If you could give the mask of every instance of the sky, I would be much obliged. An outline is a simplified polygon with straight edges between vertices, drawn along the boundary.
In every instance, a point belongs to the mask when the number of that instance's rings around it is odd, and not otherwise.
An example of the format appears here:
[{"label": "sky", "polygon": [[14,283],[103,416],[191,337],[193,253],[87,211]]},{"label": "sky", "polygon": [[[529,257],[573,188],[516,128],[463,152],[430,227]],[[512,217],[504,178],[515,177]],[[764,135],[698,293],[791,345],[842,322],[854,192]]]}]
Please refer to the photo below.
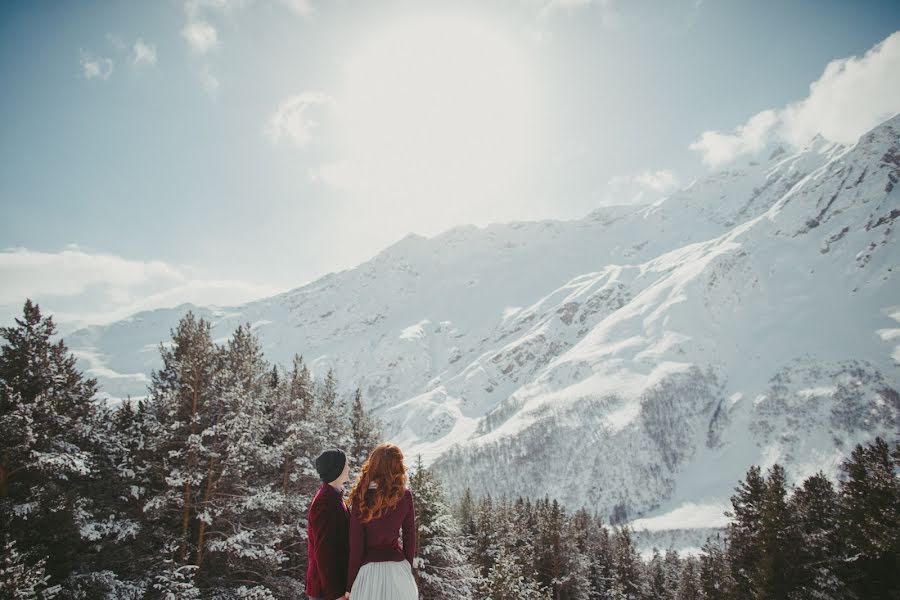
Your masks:
[{"label": "sky", "polygon": [[86,2],[2,2],[0,8],[0,320],[8,325],[29,296],[67,328],[119,319],[137,311],[180,304],[235,305],[302,285],[330,272],[354,267],[411,232],[430,237],[457,225],[524,220],[578,218],[603,205],[650,202],[778,143],[799,148],[816,133],[849,145],[868,129],[900,110],[900,4],[894,1],[580,0],[379,1],[321,0],[183,0]]}]

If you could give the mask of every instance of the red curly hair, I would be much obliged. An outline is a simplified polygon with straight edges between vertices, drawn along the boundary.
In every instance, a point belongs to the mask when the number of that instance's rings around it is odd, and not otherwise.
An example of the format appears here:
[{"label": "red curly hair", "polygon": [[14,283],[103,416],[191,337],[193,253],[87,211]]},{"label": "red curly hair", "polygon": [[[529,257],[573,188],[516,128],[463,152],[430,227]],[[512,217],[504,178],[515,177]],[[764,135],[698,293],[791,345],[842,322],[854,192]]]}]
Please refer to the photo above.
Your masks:
[{"label": "red curly hair", "polygon": [[[406,473],[407,469],[403,462],[403,454],[398,446],[388,443],[377,445],[361,468],[361,472],[346,501],[348,505],[358,506],[362,522],[366,523],[378,518],[398,504],[404,493],[407,481]],[[375,489],[369,489],[372,482],[376,485]]]}]

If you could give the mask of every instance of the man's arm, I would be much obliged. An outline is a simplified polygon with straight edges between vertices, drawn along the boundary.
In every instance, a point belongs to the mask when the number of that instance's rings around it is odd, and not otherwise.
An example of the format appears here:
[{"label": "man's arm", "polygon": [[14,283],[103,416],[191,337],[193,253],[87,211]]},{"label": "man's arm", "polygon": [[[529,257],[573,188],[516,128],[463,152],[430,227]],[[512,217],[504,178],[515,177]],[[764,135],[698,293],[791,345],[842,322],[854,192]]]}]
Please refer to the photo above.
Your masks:
[{"label": "man's arm", "polygon": [[314,528],[316,542],[313,549],[320,576],[328,598],[340,598],[344,592],[342,583],[344,579],[341,573],[342,562],[337,555],[336,550],[338,543],[336,536],[336,521],[337,513],[329,503],[323,502],[315,506],[310,518],[310,525]]}]

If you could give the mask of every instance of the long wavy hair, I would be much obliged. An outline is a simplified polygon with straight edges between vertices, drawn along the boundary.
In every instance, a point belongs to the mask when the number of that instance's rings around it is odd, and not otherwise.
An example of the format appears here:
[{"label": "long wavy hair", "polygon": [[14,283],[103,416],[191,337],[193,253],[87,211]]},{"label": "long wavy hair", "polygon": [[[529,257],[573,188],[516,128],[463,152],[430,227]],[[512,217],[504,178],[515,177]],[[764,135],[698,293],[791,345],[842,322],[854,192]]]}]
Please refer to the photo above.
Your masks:
[{"label": "long wavy hair", "polygon": [[366,523],[378,518],[398,504],[404,493],[407,481],[406,473],[407,469],[403,462],[403,453],[397,445],[385,443],[377,446],[371,453],[363,465],[359,476],[346,500],[347,504],[357,506],[360,512],[361,522]]}]

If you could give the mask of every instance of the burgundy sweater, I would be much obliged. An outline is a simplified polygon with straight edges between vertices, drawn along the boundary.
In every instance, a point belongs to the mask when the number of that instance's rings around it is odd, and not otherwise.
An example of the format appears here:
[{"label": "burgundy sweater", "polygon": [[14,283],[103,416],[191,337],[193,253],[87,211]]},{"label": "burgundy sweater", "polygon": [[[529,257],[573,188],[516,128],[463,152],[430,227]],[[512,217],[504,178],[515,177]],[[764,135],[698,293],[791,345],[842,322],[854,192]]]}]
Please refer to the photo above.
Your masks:
[{"label": "burgundy sweater", "polygon": [[342,597],[345,591],[349,551],[348,544],[349,512],[343,500],[343,494],[327,483],[323,483],[310,506],[308,516],[308,567],[305,591],[308,596],[332,600]]},{"label": "burgundy sweater", "polygon": [[[384,512],[382,516],[367,523],[361,523],[358,505],[354,504],[350,514],[350,557],[347,578],[347,591],[352,591],[352,586],[362,565],[372,562],[398,561],[407,560],[412,565],[416,549],[416,533],[415,510],[412,492],[408,488],[396,506]],[[402,547],[400,542],[402,529]],[[375,490],[368,490],[369,495]]]}]

